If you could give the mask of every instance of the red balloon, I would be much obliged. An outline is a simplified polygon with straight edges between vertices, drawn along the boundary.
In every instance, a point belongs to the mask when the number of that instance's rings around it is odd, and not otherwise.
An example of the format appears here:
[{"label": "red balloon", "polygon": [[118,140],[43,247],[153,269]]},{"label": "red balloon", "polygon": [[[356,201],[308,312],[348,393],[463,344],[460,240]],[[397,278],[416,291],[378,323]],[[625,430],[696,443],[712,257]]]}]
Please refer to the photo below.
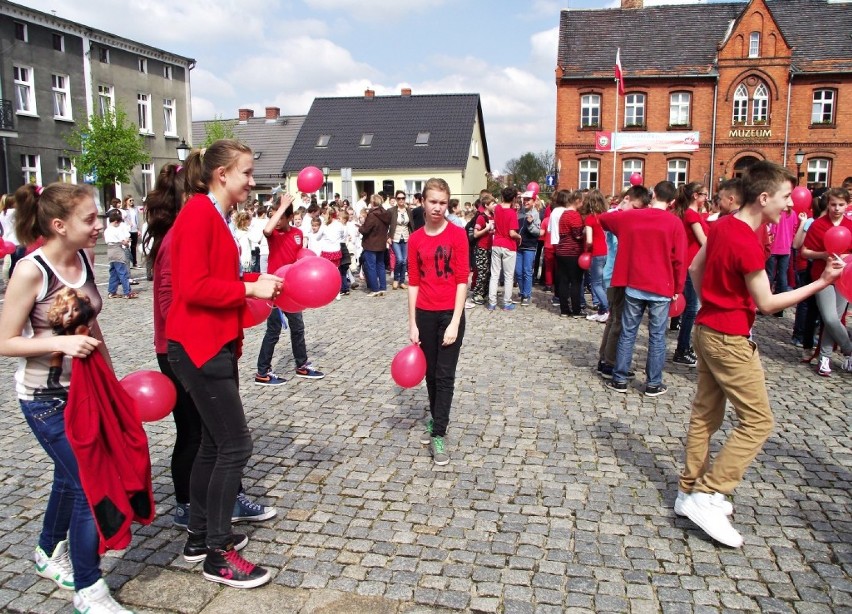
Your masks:
[{"label": "red balloon", "polygon": [[824,242],[825,250],[830,254],[842,254],[846,252],[852,244],[852,233],[846,226],[835,226],[826,231],[824,238]]},{"label": "red balloon", "polygon": [[848,302],[852,303],[852,255],[848,255],[844,257],[845,266],[839,279],[835,283],[835,288]]},{"label": "red balloon", "polygon": [[642,175],[638,172],[634,172],[629,176],[629,181],[632,186],[637,186],[642,185],[643,179]]},{"label": "red balloon", "polygon": [[177,395],[174,383],[165,375],[159,372],[151,370],[141,370],[129,374],[119,381],[121,386],[134,400],[138,416],[142,422],[152,422],[162,419],[170,413],[175,406]]},{"label": "red balloon", "polygon": [[243,312],[242,323],[243,328],[249,328],[257,325],[265,321],[268,317],[273,306],[266,300],[253,297],[246,297],[246,306]]},{"label": "red balloon", "polygon": [[340,291],[341,283],[341,277],[337,267],[327,259],[317,257],[298,260],[288,271],[282,295],[286,294],[295,302],[307,308],[317,308],[328,304],[334,300]]},{"label": "red balloon", "polygon": [[298,313],[304,311],[305,306],[295,301],[287,292],[285,287],[275,301],[275,305],[283,311],[289,313]]},{"label": "red balloon", "polygon": [[417,385],[424,379],[426,372],[426,358],[420,346],[416,344],[412,344],[407,346],[398,352],[393,359],[391,365],[391,374],[396,384],[404,388],[411,388]]},{"label": "red balloon", "polygon": [[311,257],[319,257],[313,251],[307,248],[301,248],[297,253],[296,260],[300,260]]},{"label": "red balloon", "polygon": [[581,269],[588,270],[591,265],[592,257],[590,253],[584,251],[579,257],[578,264]]},{"label": "red balloon", "polygon": [[533,181],[534,182],[529,182],[527,185],[526,190],[532,192],[534,198],[540,191],[540,187],[538,183]]},{"label": "red balloon", "polygon": [[302,169],[298,175],[297,180],[297,187],[301,193],[310,193],[318,191],[324,182],[324,177],[322,171],[316,167],[313,166],[309,166]]},{"label": "red balloon", "polygon": [[287,272],[292,266],[292,264],[287,264],[278,268],[273,274],[274,275],[284,280]]},{"label": "red balloon", "polygon": [[16,249],[16,245],[8,240],[3,240],[1,249],[3,255],[11,255],[15,253]]},{"label": "red balloon", "polygon": [[812,201],[812,195],[809,189],[801,185],[792,189],[791,198],[796,208],[810,208]]},{"label": "red balloon", "polygon": [[673,318],[681,315],[684,311],[686,306],[686,302],[685,298],[683,294],[678,294],[677,299],[670,302],[669,316]]}]

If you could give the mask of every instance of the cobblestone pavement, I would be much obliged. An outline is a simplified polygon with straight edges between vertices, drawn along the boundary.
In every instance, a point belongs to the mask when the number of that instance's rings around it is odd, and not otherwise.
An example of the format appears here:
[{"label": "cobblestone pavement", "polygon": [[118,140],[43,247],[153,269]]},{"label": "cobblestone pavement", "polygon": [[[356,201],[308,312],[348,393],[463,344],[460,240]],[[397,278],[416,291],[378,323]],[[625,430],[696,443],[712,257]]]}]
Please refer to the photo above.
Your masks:
[{"label": "cobblestone pavement", "polygon": [[[310,357],[327,377],[317,382],[292,377],[292,359],[286,333],[275,355],[288,383],[274,388],[256,386],[251,381],[263,328],[249,329],[241,366],[242,393],[256,447],[244,481],[250,495],[279,509],[277,519],[249,527],[248,557],[273,568],[274,582],[261,589],[240,592],[203,581],[198,568],[181,561],[182,534],[170,524],[173,500],[168,467],[174,432],[170,420],[148,425],[158,516],[150,527],[137,527],[131,548],[104,560],[108,581],[123,602],[139,612],[407,612],[459,611],[517,613],[596,612],[852,612],[852,510],[851,375],[837,372],[825,379],[799,363],[800,350],[789,344],[791,319],[759,318],[756,329],[778,427],[735,494],[735,522],[746,542],[738,551],[717,545],[672,511],[695,371],[666,363],[669,394],[652,399],[641,396],[642,374],[626,395],[608,393],[594,371],[602,325],[559,317],[538,288],[532,305],[510,313],[469,310],[448,440],[451,463],[438,469],[418,441],[424,424],[426,389],[401,390],[389,377],[390,358],[406,343],[406,293],[395,291],[373,299],[361,291],[305,316]],[[0,359],[3,421],[0,484],[0,611],[71,612],[70,595],[34,574],[31,559],[50,482],[49,463],[22,420],[12,385],[13,360]],[[143,280],[138,301],[106,300],[101,322],[119,376],[138,369],[156,369],[152,343],[151,289]],[[644,331],[637,346],[636,365],[644,365]]]}]

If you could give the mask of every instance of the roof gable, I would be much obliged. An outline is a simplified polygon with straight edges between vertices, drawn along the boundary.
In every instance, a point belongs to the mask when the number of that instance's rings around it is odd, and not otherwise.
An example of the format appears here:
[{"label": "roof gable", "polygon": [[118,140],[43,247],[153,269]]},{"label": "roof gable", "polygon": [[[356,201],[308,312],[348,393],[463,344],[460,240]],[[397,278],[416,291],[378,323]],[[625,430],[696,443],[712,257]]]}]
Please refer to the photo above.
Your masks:
[{"label": "roof gable", "polygon": [[[478,118],[486,164],[490,168],[485,140],[483,118],[478,94],[440,94],[436,95],[368,96],[315,99],[285,165],[288,172],[294,172],[309,165],[320,167],[365,169],[462,169],[467,166],[474,127]],[[428,145],[416,145],[418,133],[429,132]],[[326,147],[318,147],[319,138],[324,135],[329,137]],[[373,135],[369,146],[361,145],[363,135]]]}]

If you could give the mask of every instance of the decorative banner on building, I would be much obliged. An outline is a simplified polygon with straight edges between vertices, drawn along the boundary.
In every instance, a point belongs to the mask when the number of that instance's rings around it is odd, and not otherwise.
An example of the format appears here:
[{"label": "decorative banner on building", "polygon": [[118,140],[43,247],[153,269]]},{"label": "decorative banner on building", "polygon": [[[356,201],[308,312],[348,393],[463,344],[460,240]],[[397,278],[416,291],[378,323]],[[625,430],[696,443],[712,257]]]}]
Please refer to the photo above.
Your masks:
[{"label": "decorative banner on building", "polygon": [[699,132],[624,132],[614,133],[606,131],[596,131],[595,146],[597,152],[631,152],[635,153],[656,152],[684,152],[697,150],[699,146]]}]

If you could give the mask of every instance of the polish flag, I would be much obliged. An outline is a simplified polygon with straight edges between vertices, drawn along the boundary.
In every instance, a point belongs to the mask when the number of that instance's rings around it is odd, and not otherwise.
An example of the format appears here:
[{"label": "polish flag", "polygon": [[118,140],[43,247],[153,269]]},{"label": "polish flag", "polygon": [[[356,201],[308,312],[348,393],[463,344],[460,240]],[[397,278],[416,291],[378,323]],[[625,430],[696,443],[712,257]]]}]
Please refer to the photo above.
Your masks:
[{"label": "polish flag", "polygon": [[625,92],[623,81],[623,72],[620,57],[620,48],[618,48],[616,57],[615,66],[615,77],[618,83],[618,93],[623,96]]}]

